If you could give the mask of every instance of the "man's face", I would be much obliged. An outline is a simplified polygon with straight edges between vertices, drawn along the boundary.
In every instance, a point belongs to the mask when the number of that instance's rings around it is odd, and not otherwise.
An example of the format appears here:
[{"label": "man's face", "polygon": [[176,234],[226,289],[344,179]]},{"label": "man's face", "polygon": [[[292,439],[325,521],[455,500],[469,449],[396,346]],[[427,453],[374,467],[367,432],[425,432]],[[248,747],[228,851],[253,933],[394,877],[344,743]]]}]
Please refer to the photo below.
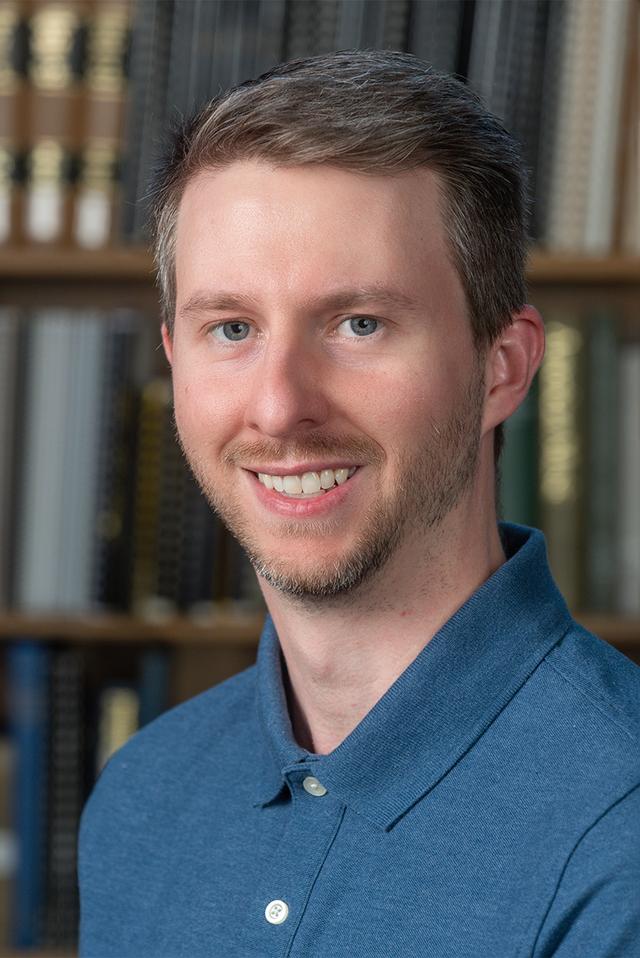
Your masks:
[{"label": "man's face", "polygon": [[[173,339],[162,330],[173,373],[176,424],[183,450],[208,500],[246,550],[258,573],[282,593],[307,599],[350,596],[357,587],[389,569],[389,563],[410,564],[470,489],[477,465],[484,392],[481,366],[473,346],[462,287],[447,254],[435,175],[423,170],[395,177],[352,174],[326,166],[281,168],[246,160],[216,172],[201,173],[188,183],[178,214],[176,260],[177,304]],[[274,476],[281,492],[258,480],[258,472]],[[305,492],[283,476],[303,476]]]}]

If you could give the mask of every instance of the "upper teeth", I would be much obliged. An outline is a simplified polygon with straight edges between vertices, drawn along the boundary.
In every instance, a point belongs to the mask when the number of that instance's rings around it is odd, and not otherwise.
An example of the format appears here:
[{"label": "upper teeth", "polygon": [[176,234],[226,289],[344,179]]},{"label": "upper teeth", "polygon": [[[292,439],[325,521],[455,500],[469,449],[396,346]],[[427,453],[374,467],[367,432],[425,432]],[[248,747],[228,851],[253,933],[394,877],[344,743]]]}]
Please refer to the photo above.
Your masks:
[{"label": "upper teeth", "polygon": [[307,472],[301,475],[294,475],[280,476],[258,473],[259,481],[268,488],[291,495],[306,494],[313,494],[332,488],[334,484],[340,485],[353,475],[357,467],[350,468],[324,469],[318,472]]}]

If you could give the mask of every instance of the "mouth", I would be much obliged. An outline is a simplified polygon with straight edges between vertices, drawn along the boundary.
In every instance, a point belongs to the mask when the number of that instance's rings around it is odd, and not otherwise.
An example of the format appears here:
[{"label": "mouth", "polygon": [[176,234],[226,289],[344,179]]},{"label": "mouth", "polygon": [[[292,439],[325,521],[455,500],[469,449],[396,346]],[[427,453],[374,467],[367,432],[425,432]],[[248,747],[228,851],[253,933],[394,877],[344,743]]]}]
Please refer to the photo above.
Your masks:
[{"label": "mouth", "polygon": [[258,472],[254,473],[257,477],[259,482],[267,489],[275,492],[287,498],[304,499],[310,499],[327,494],[336,486],[341,486],[350,480],[359,467],[355,466],[334,468],[329,467],[292,474],[283,475]]},{"label": "mouth", "polygon": [[363,467],[359,466],[338,467],[334,470],[321,470],[299,474],[276,475],[244,470],[259,502],[268,512],[284,518],[301,518],[321,517],[353,498],[354,493],[358,486]]}]

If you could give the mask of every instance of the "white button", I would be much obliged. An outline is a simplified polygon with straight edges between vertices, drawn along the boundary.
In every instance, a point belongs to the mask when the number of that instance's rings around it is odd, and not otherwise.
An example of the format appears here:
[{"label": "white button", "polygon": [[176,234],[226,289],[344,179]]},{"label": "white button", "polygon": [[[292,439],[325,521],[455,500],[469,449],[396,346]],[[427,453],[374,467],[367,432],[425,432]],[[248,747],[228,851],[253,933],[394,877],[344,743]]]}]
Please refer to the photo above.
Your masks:
[{"label": "white button", "polygon": [[302,784],[304,789],[308,794],[319,797],[323,796],[327,794],[327,789],[320,783],[318,779],[312,776],[309,776],[304,779]]},{"label": "white button", "polygon": [[265,916],[268,922],[275,925],[278,925],[282,923],[287,919],[289,910],[287,904],[281,900],[272,900],[266,907],[265,912]]}]

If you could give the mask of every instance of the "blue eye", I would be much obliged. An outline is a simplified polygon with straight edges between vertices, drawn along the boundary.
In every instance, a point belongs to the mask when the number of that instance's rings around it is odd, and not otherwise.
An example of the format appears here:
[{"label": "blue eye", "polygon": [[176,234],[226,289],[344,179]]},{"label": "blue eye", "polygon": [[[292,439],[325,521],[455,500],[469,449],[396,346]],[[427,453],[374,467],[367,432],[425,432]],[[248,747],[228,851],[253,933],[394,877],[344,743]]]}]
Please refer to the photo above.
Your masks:
[{"label": "blue eye", "polygon": [[353,316],[342,322],[348,322],[351,332],[356,336],[361,338],[367,336],[376,331],[380,321],[372,317],[362,316]]},{"label": "blue eye", "polygon": [[[242,341],[248,333],[249,327],[248,323],[240,321],[229,321],[216,325],[209,331],[214,334],[220,331],[224,331],[223,339],[228,342],[235,342]],[[220,336],[214,337],[220,339]]]}]

